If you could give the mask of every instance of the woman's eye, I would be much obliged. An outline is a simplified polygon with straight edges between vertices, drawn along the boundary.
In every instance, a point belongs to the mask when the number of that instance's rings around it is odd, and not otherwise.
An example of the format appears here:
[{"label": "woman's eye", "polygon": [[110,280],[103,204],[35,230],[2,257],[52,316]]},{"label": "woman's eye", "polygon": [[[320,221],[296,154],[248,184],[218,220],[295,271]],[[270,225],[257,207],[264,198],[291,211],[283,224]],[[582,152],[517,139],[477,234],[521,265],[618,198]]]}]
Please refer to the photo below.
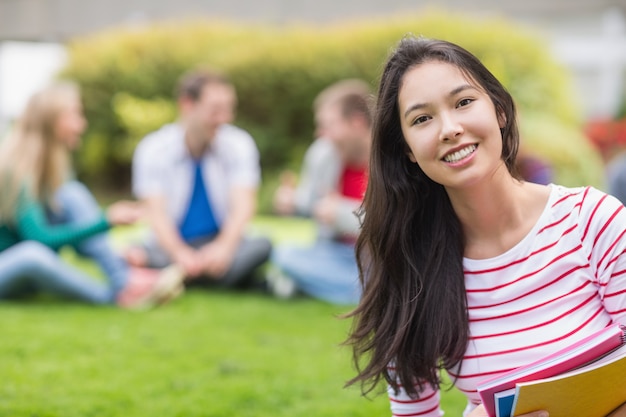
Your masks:
[{"label": "woman's eye", "polygon": [[474,100],[467,98],[460,100],[457,106],[458,107],[462,107],[467,105],[471,103]]},{"label": "woman's eye", "polygon": [[425,122],[429,120],[429,117],[424,115],[422,116],[420,116],[415,119],[414,120],[412,124],[413,125],[417,125]]}]

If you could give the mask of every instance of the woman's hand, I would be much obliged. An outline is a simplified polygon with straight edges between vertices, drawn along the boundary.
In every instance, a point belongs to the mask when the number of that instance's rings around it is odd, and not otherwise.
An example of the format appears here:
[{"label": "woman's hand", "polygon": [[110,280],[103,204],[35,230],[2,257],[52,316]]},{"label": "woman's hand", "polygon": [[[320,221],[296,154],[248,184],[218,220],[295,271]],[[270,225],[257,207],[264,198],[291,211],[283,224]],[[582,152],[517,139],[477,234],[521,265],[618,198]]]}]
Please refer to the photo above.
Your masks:
[{"label": "woman's hand", "polygon": [[[468,416],[469,417],[488,417],[488,414],[485,409],[483,405],[481,404],[472,411]],[[515,416],[518,417],[549,417],[549,415],[546,411],[540,410],[542,411],[536,411],[531,413]]]},{"label": "woman's hand", "polygon": [[106,212],[107,221],[112,225],[127,225],[132,224],[139,220],[143,216],[143,211],[142,207],[139,203],[131,201],[118,201],[109,206]]}]

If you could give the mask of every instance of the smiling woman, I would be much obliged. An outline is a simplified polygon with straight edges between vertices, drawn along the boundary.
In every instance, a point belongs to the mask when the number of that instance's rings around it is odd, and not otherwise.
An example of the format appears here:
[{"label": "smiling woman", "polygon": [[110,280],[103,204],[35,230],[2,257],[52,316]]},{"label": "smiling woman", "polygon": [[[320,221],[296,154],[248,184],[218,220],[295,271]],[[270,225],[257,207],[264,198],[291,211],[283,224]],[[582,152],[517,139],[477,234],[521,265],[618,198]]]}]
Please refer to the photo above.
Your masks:
[{"label": "smiling woman", "polygon": [[[468,397],[465,416],[478,417],[487,415],[475,388],[479,382],[557,350],[615,322],[626,324],[626,241],[621,238],[626,224],[626,210],[616,199],[593,188],[568,188],[556,185],[539,185],[521,180],[515,171],[519,138],[513,97],[476,57],[462,47],[445,41],[406,37],[389,58],[382,75],[374,119],[373,144],[368,187],[362,209],[362,231],[356,247],[363,293],[361,302],[351,314],[355,321],[348,342],[353,346],[358,375],[348,383],[361,382],[367,392],[383,378],[388,385],[393,415],[440,416],[440,371],[448,371],[455,386]],[[546,415],[539,409],[527,416]]]},{"label": "smiling woman", "polygon": [[[490,175],[501,167],[505,169],[504,162],[500,157],[502,150],[501,130],[505,116],[498,116],[493,103],[486,91],[465,75],[459,68],[451,64],[433,61],[426,65],[417,66],[407,72],[398,100],[400,111],[404,116],[401,124],[404,137],[411,151],[409,157],[413,162],[418,163],[427,176],[439,183],[451,187],[461,186],[477,175]],[[470,171],[473,166],[481,170]],[[486,163],[481,164],[477,157]],[[480,145],[480,153],[476,151]]]}]

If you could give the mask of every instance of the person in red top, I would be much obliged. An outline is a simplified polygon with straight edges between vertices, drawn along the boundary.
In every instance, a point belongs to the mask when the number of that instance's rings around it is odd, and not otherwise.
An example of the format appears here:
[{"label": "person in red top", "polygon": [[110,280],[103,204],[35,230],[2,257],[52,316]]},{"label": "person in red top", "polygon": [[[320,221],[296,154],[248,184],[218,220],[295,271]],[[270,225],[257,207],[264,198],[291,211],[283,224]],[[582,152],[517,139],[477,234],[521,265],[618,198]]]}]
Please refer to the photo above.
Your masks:
[{"label": "person in red top", "polygon": [[268,283],[275,294],[284,297],[293,295],[297,290],[319,299],[338,304],[353,304],[358,302],[360,293],[354,247],[360,226],[355,211],[359,208],[367,186],[368,169],[371,141],[370,86],[361,80],[349,79],[340,81],[328,87],[319,94],[314,104],[317,137],[306,153],[298,185],[293,184],[293,176],[286,177],[292,181],[283,181],[276,192],[274,200],[275,211],[282,215],[298,215],[310,217],[317,223],[317,240],[312,246],[304,247],[284,244],[274,249],[272,256],[272,266],[268,275]]}]

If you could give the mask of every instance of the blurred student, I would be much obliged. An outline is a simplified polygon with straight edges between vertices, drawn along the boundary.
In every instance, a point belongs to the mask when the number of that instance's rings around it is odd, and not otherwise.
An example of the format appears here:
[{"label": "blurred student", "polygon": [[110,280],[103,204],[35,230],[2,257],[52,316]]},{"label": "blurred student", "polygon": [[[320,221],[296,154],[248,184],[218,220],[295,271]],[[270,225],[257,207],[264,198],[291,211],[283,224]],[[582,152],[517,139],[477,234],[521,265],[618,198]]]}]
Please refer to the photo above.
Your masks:
[{"label": "blurred student", "polygon": [[257,269],[268,259],[271,249],[269,239],[246,236],[246,230],[256,210],[260,172],[259,153],[253,138],[245,131],[232,125],[236,104],[235,88],[223,75],[206,70],[195,70],[183,75],[179,83],[177,97],[180,118],[176,123],[169,124],[145,137],[136,148],[133,158],[133,191],[146,208],[151,235],[142,245],[128,250],[127,257],[132,264],[161,268],[174,262],[183,268],[188,282],[230,287],[250,285]]},{"label": "blurred student", "polygon": [[314,105],[318,137],[306,152],[298,184],[283,182],[276,191],[274,198],[275,212],[284,215],[296,214],[311,217],[317,224],[317,241],[311,246],[281,245],[275,249],[272,258],[272,267],[268,276],[270,287],[278,296],[288,297],[298,290],[314,297],[336,304],[355,304],[359,299],[358,271],[354,254],[354,243],[359,231],[359,221],[354,211],[360,206],[367,183],[367,174],[371,141],[370,90],[367,84],[360,80],[344,80],[332,85],[320,93],[316,99]]},{"label": "blurred student", "polygon": [[[81,136],[86,126],[78,88],[72,83],[57,83],[33,95],[14,129],[0,145],[0,299],[42,291],[96,304],[114,304],[131,308],[145,307],[166,301],[179,293],[181,278],[174,268],[161,272],[132,268],[112,250],[105,232],[112,226],[133,223],[140,214],[135,203],[124,201],[112,204],[104,214],[87,188],[72,178],[70,153],[79,145]],[[102,282],[65,263],[55,251],[66,245],[73,246],[79,254],[92,258],[104,271],[108,281]]]}]

